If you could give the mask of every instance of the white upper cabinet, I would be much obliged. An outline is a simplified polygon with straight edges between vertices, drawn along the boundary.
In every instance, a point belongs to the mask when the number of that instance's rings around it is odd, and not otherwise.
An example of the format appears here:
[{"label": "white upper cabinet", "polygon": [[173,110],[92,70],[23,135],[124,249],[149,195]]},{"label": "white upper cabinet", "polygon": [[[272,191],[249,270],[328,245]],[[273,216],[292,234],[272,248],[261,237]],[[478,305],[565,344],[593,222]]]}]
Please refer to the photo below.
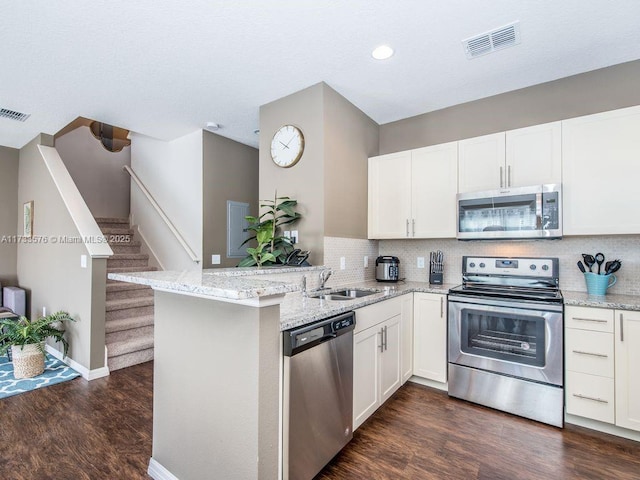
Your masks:
[{"label": "white upper cabinet", "polygon": [[452,238],[456,237],[455,220],[455,196],[457,192],[457,141],[424,148],[374,157],[369,159],[369,184],[368,236],[373,239],[398,238]]},{"label": "white upper cabinet", "polygon": [[513,187],[546,184],[560,184],[562,180],[562,150],[561,121],[508,131],[506,133],[506,186]]},{"label": "white upper cabinet", "polygon": [[544,124],[459,141],[459,193],[542,184],[556,184],[562,181],[561,121]]},{"label": "white upper cabinet", "polygon": [[562,134],[563,218],[563,231],[565,235],[640,234],[640,217],[637,213],[637,207],[640,203],[640,190],[638,186],[640,178],[640,107],[632,107],[613,111],[571,119],[562,122]]},{"label": "white upper cabinet", "polygon": [[504,185],[505,165],[505,132],[498,133],[459,141],[458,171],[459,175],[458,193],[488,190],[500,188]]},{"label": "white upper cabinet", "polygon": [[406,151],[370,158],[368,165],[368,237],[377,239],[392,238],[407,238],[409,234],[411,211],[411,151]]}]

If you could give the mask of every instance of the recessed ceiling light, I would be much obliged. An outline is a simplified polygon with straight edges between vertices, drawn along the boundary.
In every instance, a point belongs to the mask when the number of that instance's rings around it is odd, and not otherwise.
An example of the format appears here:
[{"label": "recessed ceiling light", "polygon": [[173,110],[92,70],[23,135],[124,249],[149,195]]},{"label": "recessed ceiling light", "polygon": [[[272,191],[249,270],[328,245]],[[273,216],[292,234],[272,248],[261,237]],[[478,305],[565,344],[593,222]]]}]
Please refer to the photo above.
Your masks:
[{"label": "recessed ceiling light", "polygon": [[372,55],[374,59],[382,60],[390,58],[394,53],[394,51],[390,46],[386,45],[382,45],[377,47],[372,51]]}]

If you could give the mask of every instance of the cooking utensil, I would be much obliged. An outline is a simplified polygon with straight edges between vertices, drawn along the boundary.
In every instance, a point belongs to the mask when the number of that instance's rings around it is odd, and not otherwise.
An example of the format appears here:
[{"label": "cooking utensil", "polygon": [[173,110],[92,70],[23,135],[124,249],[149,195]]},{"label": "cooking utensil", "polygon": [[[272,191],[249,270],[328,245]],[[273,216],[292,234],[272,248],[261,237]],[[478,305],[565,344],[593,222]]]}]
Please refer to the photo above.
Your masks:
[{"label": "cooking utensil", "polygon": [[601,266],[604,261],[605,257],[602,253],[598,253],[595,255],[595,259],[598,265],[598,272],[597,272],[600,276],[601,272]]},{"label": "cooking utensil", "polygon": [[606,275],[614,273],[618,271],[621,267],[621,260],[617,259],[611,262],[607,262],[608,266],[605,266],[605,273]]},{"label": "cooking utensil", "polygon": [[586,254],[582,254],[583,259],[585,264],[589,270],[589,272],[592,272],[592,267],[595,263],[595,259],[593,255]]},{"label": "cooking utensil", "polygon": [[583,261],[578,261],[577,264],[578,267],[582,273],[585,273],[586,271],[584,266],[582,262]]}]

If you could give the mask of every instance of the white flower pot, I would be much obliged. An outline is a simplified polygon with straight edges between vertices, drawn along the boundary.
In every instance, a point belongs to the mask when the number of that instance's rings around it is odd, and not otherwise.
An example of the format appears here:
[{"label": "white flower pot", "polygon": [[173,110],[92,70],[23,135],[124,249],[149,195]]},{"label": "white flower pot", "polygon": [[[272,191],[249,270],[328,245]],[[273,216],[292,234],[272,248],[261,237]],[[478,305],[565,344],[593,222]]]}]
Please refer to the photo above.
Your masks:
[{"label": "white flower pot", "polygon": [[11,348],[14,373],[14,377],[17,379],[34,377],[43,373],[45,366],[45,357],[40,349],[38,344],[28,344],[23,346],[17,346],[13,345]]}]

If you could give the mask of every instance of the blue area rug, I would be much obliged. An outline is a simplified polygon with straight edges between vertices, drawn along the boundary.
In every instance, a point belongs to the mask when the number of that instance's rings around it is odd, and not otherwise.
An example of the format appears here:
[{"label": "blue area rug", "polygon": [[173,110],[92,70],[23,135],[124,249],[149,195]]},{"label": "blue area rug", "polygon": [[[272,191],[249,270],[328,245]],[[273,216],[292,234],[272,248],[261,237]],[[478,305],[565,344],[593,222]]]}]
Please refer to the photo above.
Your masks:
[{"label": "blue area rug", "polygon": [[8,360],[6,355],[0,357],[0,399],[3,398],[70,380],[80,376],[80,374],[59,360],[47,353],[45,364],[45,369],[43,373],[35,377],[26,379],[15,379],[13,373],[13,365]]}]

